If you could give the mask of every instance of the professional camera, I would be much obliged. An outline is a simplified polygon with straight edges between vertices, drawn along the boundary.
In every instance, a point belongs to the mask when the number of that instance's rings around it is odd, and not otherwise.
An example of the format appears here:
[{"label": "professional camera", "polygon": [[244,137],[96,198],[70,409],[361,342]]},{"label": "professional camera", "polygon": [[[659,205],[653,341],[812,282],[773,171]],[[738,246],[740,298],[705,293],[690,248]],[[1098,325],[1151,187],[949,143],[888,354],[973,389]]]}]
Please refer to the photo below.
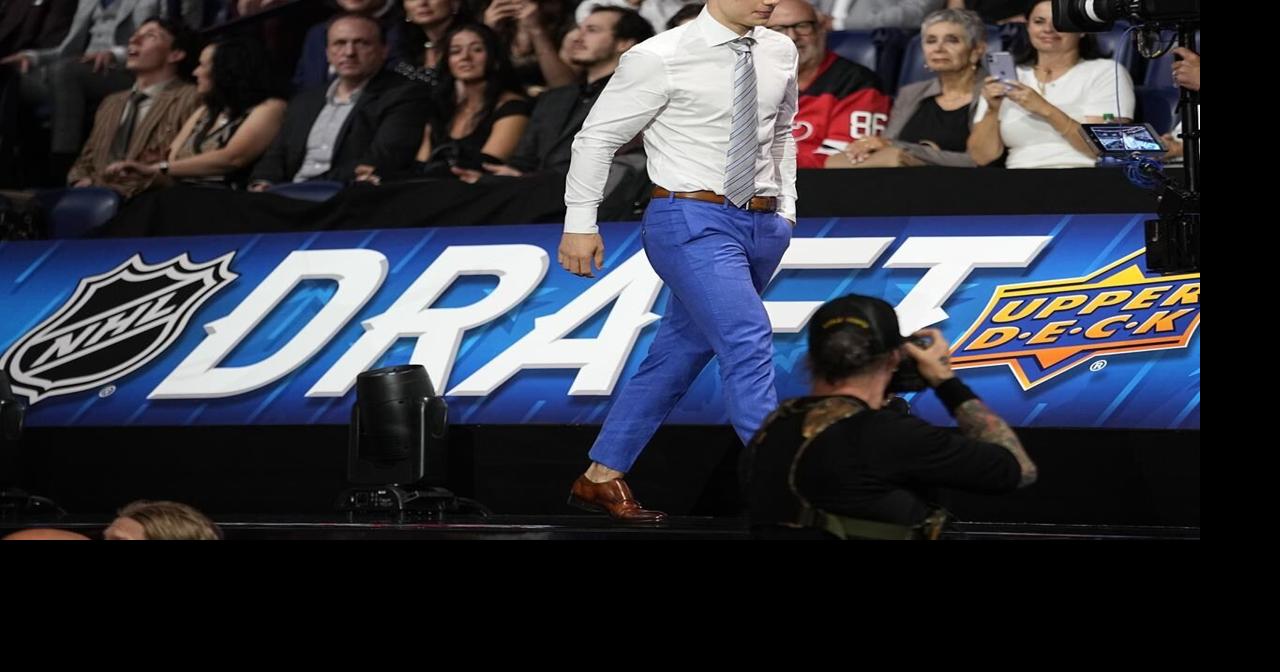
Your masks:
[{"label": "professional camera", "polygon": [[[1182,88],[1179,95],[1179,116],[1181,121],[1186,184],[1182,185],[1163,175],[1159,162],[1145,158],[1140,151],[1131,153],[1129,178],[1140,187],[1160,189],[1158,219],[1145,221],[1146,264],[1148,271],[1168,274],[1198,272],[1200,268],[1200,157],[1199,92]],[[1066,32],[1099,32],[1113,30],[1117,21],[1126,21],[1131,27],[1125,32],[1134,32],[1137,52],[1147,59],[1161,58],[1176,44],[1198,54],[1200,0],[1052,0],[1053,23],[1056,30]],[[1175,37],[1163,40],[1162,31],[1174,31]],[[1112,136],[1121,131],[1113,129]]]},{"label": "professional camera", "polygon": [[[928,388],[928,384],[920,374],[917,360],[904,351],[897,369],[894,373],[888,385],[887,392],[896,393],[921,391]],[[933,340],[926,336],[908,338],[907,341],[914,344],[922,349],[926,349],[931,346]]]},{"label": "professional camera", "polygon": [[1055,29],[1061,32],[1109,32],[1117,21],[1126,21],[1134,25],[1172,27],[1188,22],[1198,23],[1200,18],[1200,0],[1053,0],[1053,21]]}]

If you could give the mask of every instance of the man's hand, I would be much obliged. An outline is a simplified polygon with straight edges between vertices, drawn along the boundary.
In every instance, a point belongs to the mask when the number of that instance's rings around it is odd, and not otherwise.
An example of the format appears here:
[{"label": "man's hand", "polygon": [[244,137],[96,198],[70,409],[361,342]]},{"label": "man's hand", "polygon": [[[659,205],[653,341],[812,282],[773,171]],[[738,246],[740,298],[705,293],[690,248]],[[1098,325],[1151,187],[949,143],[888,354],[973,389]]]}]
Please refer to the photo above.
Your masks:
[{"label": "man's hand", "polygon": [[485,163],[481,166],[489,173],[497,176],[520,177],[525,174],[521,171],[510,166],[499,164]]},{"label": "man's hand", "polygon": [[860,163],[876,152],[890,146],[888,141],[878,136],[868,136],[870,137],[861,138],[851,143],[844,151],[846,155],[852,163]]},{"label": "man's hand", "polygon": [[358,164],[354,170],[354,181],[359,182],[368,183],[377,186],[381,184],[381,178],[376,172],[376,167],[368,164]]},{"label": "man's hand", "polygon": [[469,184],[474,184],[482,177],[483,171],[452,166],[450,169],[452,173],[462,181]]},{"label": "man's hand", "polygon": [[98,52],[85,54],[80,61],[83,63],[92,63],[93,72],[101,74],[104,73],[114,65],[115,61],[115,56],[109,51],[102,51]]},{"label": "man's hand", "polygon": [[109,178],[114,178],[151,177],[158,174],[159,170],[156,166],[138,161],[125,160],[112,163],[102,172]]},{"label": "man's hand", "polygon": [[868,155],[864,160],[855,163],[855,167],[862,168],[907,167],[923,165],[923,162],[917,159],[900,147],[890,146]]},{"label": "man's hand", "polygon": [[24,53],[19,52],[8,56],[0,60],[0,65],[14,65],[21,74],[27,74],[31,67],[32,63],[30,58]]},{"label": "man's hand", "polygon": [[1180,56],[1182,60],[1175,60],[1172,66],[1174,84],[1195,91],[1200,91],[1200,56],[1184,47],[1178,47],[1172,50],[1173,54]]},{"label": "man's hand", "polygon": [[564,233],[558,252],[558,261],[565,270],[581,277],[595,278],[590,269],[593,261],[597,270],[602,270],[604,266],[604,246],[602,238],[598,233],[592,234],[584,234]]},{"label": "man's hand", "polygon": [[912,334],[912,339],[923,337],[931,339],[930,347],[923,349],[910,341],[903,344],[903,351],[909,356],[916,360],[920,374],[932,388],[955,376],[950,367],[950,351],[949,344],[940,330],[933,328],[928,328]]},{"label": "man's hand", "polygon": [[497,29],[498,24],[505,20],[518,18],[521,9],[523,5],[523,0],[493,0],[485,10],[483,14],[483,23],[491,29]]}]

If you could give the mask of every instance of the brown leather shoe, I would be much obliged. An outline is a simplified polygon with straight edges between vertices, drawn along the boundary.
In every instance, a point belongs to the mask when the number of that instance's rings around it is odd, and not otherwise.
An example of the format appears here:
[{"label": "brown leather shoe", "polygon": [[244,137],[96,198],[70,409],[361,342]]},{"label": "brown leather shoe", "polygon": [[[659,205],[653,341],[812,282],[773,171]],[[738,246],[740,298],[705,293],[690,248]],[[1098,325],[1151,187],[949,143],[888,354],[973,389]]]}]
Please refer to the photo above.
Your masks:
[{"label": "brown leather shoe", "polygon": [[660,523],[666,521],[667,515],[660,511],[644,509],[635,499],[626,483],[620,478],[614,479],[601,483],[594,483],[583,474],[572,485],[569,504],[589,511],[608,513],[615,520],[630,523]]}]

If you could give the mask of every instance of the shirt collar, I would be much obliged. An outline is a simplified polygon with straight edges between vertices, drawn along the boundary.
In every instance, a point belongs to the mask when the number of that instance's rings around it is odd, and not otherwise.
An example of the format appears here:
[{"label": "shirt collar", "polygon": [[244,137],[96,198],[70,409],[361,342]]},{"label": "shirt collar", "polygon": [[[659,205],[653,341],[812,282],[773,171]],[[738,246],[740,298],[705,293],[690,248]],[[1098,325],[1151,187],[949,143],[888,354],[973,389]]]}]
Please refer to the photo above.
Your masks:
[{"label": "shirt collar", "polygon": [[367,81],[350,94],[348,101],[344,103],[336,100],[337,89],[341,80],[335,78],[331,83],[328,88],[326,95],[327,102],[332,105],[353,104],[357,102],[359,97],[368,84]]},{"label": "shirt collar", "polygon": [[759,38],[757,31],[767,29],[760,27],[754,27],[742,36],[740,36],[732,30],[711,16],[708,8],[705,6],[694,22],[709,45],[714,46],[723,45],[743,37],[752,37],[758,44]]}]

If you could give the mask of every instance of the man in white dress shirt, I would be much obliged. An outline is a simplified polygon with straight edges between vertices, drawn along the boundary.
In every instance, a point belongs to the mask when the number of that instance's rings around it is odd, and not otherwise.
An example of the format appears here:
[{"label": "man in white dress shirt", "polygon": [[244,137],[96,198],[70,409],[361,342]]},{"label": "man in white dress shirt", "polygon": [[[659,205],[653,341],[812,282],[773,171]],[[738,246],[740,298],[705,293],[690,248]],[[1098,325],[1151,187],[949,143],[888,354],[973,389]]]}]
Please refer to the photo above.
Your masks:
[{"label": "man in white dress shirt", "polygon": [[612,408],[590,453],[592,465],[572,486],[570,503],[626,522],[661,523],[667,514],[640,506],[622,477],[713,355],[718,358],[729,419],[745,444],[777,405],[774,377],[772,329],[760,296],[789,245],[795,218],[795,146],[791,129],[797,106],[797,52],[791,39],[764,27],[779,0],[710,0],[697,19],[630,48],[575,139],[565,198],[567,211],[558,262],[568,271],[587,278],[603,264],[604,246],[595,218],[615,150],[643,131],[650,179],[657,185],[643,221],[644,248],[651,265],[671,290],[668,308],[644,362]]}]

